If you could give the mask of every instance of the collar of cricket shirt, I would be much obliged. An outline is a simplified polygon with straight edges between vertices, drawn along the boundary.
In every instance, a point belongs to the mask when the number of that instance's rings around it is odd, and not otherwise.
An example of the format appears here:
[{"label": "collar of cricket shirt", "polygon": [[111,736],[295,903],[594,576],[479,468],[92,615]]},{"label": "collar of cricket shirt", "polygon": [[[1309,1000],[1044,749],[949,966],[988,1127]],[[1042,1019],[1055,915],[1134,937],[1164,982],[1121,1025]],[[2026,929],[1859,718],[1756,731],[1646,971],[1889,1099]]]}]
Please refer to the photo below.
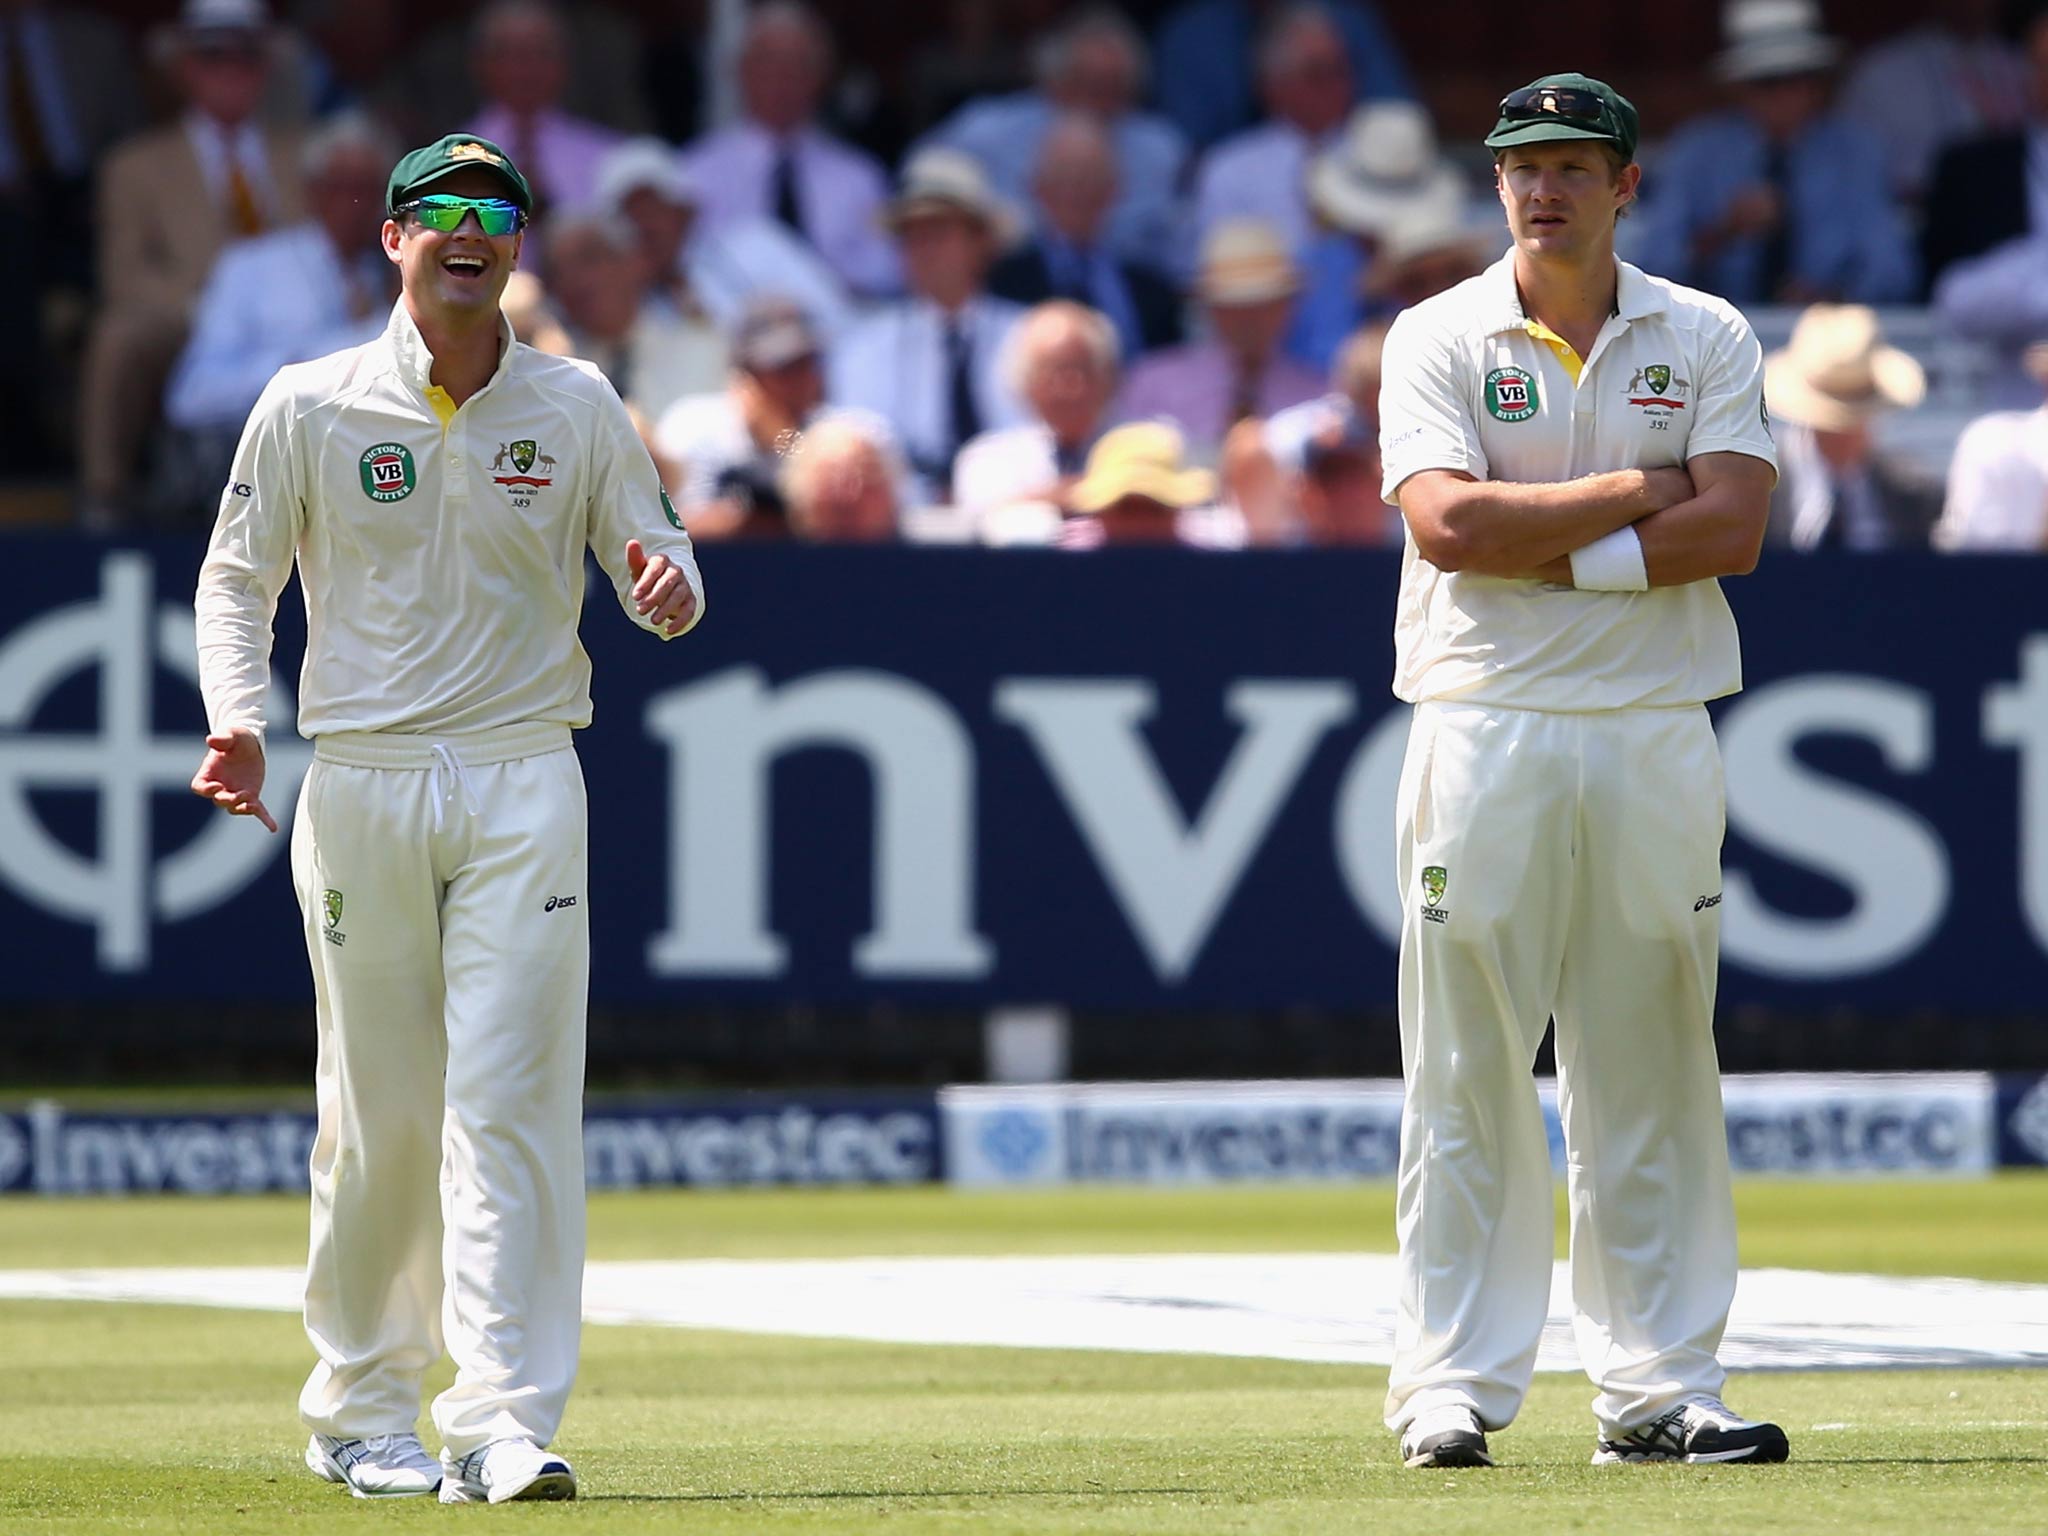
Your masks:
[{"label": "collar of cricket shirt", "polygon": [[[1528,320],[1514,276],[1514,253],[1511,249],[1480,276],[1484,301],[1480,317],[1483,335],[1490,336],[1524,329]],[[1665,311],[1669,306],[1666,292],[1629,263],[1617,260],[1617,289],[1613,314],[1631,322]]]},{"label": "collar of cricket shirt", "polygon": [[[399,374],[424,395],[431,387],[433,357],[401,296],[395,303],[385,334],[385,339]],[[506,375],[513,361],[517,339],[510,322],[501,311],[499,317],[500,350],[498,367],[485,387],[489,388]]]}]

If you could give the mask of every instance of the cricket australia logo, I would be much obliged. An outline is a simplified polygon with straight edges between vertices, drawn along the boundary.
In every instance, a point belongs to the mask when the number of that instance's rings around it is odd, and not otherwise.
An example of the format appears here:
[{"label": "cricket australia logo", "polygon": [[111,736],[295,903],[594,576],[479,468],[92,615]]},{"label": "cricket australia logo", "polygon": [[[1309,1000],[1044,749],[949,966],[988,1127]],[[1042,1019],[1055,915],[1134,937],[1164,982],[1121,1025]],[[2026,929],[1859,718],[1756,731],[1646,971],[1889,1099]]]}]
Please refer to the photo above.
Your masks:
[{"label": "cricket australia logo", "polygon": [[541,450],[536,440],[523,439],[501,444],[490,466],[493,471],[505,469],[509,458],[512,474],[492,474],[493,483],[508,487],[537,488],[549,486],[552,482],[551,473],[534,474],[534,470],[551,471],[557,467],[557,459]]},{"label": "cricket australia logo", "polygon": [[332,944],[339,946],[346,944],[346,935],[337,929],[344,907],[344,894],[336,889],[329,888],[324,891],[322,901],[324,917],[323,937]]},{"label": "cricket australia logo", "polygon": [[1495,369],[1486,376],[1484,391],[1486,409],[1497,419],[1507,422],[1520,422],[1536,414],[1539,404],[1536,381],[1530,373],[1518,367],[1509,366]]},{"label": "cricket australia logo", "polygon": [[1449,912],[1441,905],[1447,889],[1447,872],[1445,866],[1428,866],[1422,870],[1420,879],[1425,901],[1420,910],[1424,920],[1441,924],[1447,921]]},{"label": "cricket australia logo", "polygon": [[1659,363],[1639,368],[1632,374],[1627,386],[1628,403],[1644,410],[1647,415],[1665,417],[1685,408],[1685,397],[1690,391],[1690,382],[1682,377],[1675,377],[1670,365]]},{"label": "cricket australia logo", "polygon": [[415,461],[409,449],[398,443],[380,443],[365,450],[358,462],[362,489],[374,502],[387,503],[402,500],[414,491],[417,481]]}]

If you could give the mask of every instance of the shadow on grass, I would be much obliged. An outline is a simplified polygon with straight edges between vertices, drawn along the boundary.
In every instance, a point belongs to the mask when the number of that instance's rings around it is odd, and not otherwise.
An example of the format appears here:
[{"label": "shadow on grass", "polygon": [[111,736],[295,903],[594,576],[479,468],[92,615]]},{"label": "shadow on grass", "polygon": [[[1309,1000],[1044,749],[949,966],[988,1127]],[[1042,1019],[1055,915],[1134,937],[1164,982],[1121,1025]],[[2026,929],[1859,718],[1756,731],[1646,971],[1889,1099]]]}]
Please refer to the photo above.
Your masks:
[{"label": "shadow on grass", "polygon": [[1118,1488],[1090,1486],[1078,1488],[915,1490],[835,1490],[661,1494],[616,1494],[582,1495],[582,1502],[639,1503],[779,1502],[817,1500],[856,1501],[1033,1498],[1115,1498],[1119,1497],[1216,1494],[1222,1490],[1194,1487],[1148,1488]]}]

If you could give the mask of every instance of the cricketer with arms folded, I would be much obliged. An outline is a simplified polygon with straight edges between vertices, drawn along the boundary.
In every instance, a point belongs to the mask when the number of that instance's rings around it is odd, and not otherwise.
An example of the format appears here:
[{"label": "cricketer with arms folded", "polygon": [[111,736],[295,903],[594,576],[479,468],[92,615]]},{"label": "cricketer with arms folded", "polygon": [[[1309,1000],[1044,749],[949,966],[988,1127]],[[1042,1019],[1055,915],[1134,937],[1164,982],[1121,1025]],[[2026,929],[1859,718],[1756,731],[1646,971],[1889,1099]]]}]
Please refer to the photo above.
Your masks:
[{"label": "cricketer with arms folded", "polygon": [[[198,585],[198,644],[210,735],[193,791],[277,830],[260,794],[273,613],[296,560],[309,623],[297,727],[316,747],[295,811],[291,860],[316,990],[319,1128],[311,1162],[312,1230],[304,1319],[318,1359],[300,1397],[310,1470],[364,1498],[433,1494],[445,1502],[574,1497],[570,1465],[549,1451],[577,1368],[585,1235],[581,1123],[588,969],[587,806],[570,732],[590,723],[589,661],[578,639],[587,546],[610,574],[626,612],[645,630],[673,638],[702,616],[703,592],[689,540],[616,393],[589,364],[548,356],[516,341],[498,308],[533,203],[529,183],[496,144],[459,134],[405,156],[391,173],[382,239],[403,291],[379,340],[278,372],[249,418]],[[422,1375],[446,1348],[457,1376],[432,1405],[442,1455],[428,1456],[415,1433]]]},{"label": "cricketer with arms folded", "polygon": [[1727,302],[1649,276],[1614,257],[1615,222],[1638,188],[1636,109],[1601,81],[1556,74],[1508,95],[1489,138],[1514,247],[1491,270],[1401,314],[1386,343],[1381,407],[1386,498],[1399,504],[1408,531],[1397,617],[1397,694],[1416,706],[1399,796],[1398,871],[1404,906],[1399,989],[1406,1089],[1397,1219],[1403,1281],[1386,1417],[1408,1466],[1491,1466],[1486,1434],[1513,1421],[1529,1384],[1547,1311],[1553,1246],[1550,1158],[1531,1066],[1553,1018],[1568,1173],[1573,1309],[1578,1352],[1595,1385],[1596,1460],[1783,1461],[1786,1435],[1726,1409],[1717,1354],[1736,1280],[1736,1241],[1713,1026],[1724,811],[1720,759],[1704,703],[1740,688],[1736,627],[1717,580],[1754,568],[1777,471],[1763,403],[1761,347]]}]

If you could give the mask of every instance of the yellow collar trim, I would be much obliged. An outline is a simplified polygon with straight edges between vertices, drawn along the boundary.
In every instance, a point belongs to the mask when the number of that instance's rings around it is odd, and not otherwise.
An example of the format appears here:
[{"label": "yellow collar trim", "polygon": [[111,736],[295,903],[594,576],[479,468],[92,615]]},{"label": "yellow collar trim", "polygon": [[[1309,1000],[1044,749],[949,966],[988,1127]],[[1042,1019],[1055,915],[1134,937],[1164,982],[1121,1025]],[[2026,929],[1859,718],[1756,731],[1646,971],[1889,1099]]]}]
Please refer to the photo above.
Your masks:
[{"label": "yellow collar trim", "polygon": [[1524,327],[1529,335],[1549,346],[1567,372],[1576,386],[1583,370],[1584,362],[1571,344],[1538,319],[1531,317],[1524,319]]}]

